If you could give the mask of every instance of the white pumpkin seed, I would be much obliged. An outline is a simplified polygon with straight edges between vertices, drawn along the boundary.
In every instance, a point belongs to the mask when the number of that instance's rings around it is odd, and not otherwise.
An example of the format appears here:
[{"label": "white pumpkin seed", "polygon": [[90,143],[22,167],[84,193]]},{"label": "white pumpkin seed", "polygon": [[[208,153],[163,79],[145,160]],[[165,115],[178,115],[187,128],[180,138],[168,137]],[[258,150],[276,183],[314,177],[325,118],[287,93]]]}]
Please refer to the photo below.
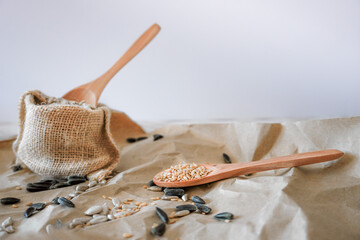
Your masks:
[{"label": "white pumpkin seed", "polygon": [[5,228],[13,224],[13,221],[11,217],[9,217],[3,221],[1,226],[4,228]]},{"label": "white pumpkin seed", "polygon": [[99,214],[95,214],[91,217],[96,218],[101,217],[106,215]]},{"label": "white pumpkin seed", "polygon": [[91,207],[83,213],[85,213],[85,215],[93,215],[99,213],[103,210],[102,206],[98,205],[96,205]]},{"label": "white pumpkin seed", "polygon": [[115,208],[119,208],[121,203],[121,201],[117,198],[112,198],[112,202]]},{"label": "white pumpkin seed", "polygon": [[96,218],[95,218],[89,221],[90,224],[92,225],[104,222],[108,220],[109,219],[105,216],[101,216]]},{"label": "white pumpkin seed", "polygon": [[92,217],[83,217],[81,218],[76,218],[72,220],[72,223],[79,223],[83,224],[86,223],[92,219]]},{"label": "white pumpkin seed", "polygon": [[162,190],[162,188],[157,186],[152,186],[148,188],[148,190],[157,192],[161,192]]},{"label": "white pumpkin seed", "polygon": [[189,210],[181,210],[183,211],[179,211],[175,213],[174,217],[182,217],[187,215],[191,213],[190,212]]},{"label": "white pumpkin seed", "polygon": [[74,193],[70,193],[68,196],[72,198],[76,197],[78,195]]},{"label": "white pumpkin seed", "polygon": [[109,213],[109,209],[106,203],[105,202],[102,206],[102,210],[100,214],[107,215]]},{"label": "white pumpkin seed", "polygon": [[160,198],[163,200],[170,200],[175,199],[176,200],[180,198],[177,196],[167,196],[165,195]]},{"label": "white pumpkin seed", "polygon": [[113,220],[114,218],[112,214],[108,214],[107,217],[109,220]]},{"label": "white pumpkin seed", "polygon": [[188,194],[185,194],[181,197],[184,202],[188,201]]},{"label": "white pumpkin seed", "polygon": [[86,185],[79,185],[76,187],[76,191],[81,191],[82,192],[86,191],[89,187]]},{"label": "white pumpkin seed", "polygon": [[9,227],[4,228],[7,233],[11,233],[15,232],[15,230],[13,226],[11,225],[7,226]]}]

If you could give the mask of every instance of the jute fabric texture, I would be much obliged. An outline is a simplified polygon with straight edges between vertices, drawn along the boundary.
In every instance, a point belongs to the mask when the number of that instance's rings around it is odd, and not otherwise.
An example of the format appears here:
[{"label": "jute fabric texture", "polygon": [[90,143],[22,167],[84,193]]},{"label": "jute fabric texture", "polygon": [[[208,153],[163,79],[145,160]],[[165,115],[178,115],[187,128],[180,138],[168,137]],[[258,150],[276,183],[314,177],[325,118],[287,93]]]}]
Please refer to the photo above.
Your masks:
[{"label": "jute fabric texture", "polygon": [[96,107],[83,103],[78,103],[57,98],[49,97],[37,90],[25,92],[20,99],[19,110],[19,116],[20,124],[18,137],[14,143],[13,148],[18,162],[24,163],[29,169],[38,174],[46,176],[68,176],[72,174],[82,176],[88,175],[91,179],[101,180],[109,174],[116,168],[120,157],[120,153],[113,140],[110,130],[110,125],[111,111],[107,106],[100,104]]}]

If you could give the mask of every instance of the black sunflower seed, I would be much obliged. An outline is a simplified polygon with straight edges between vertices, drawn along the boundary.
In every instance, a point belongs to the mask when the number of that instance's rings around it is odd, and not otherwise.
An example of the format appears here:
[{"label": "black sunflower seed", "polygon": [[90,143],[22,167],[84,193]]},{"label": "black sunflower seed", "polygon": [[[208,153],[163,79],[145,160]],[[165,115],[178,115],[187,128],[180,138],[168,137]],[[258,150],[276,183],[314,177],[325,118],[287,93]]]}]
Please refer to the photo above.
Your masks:
[{"label": "black sunflower seed", "polygon": [[78,178],[80,179],[76,179],[72,178],[73,179],[69,179],[67,183],[71,184],[69,185],[74,185],[82,183],[86,181],[86,179],[82,178],[83,179]]},{"label": "black sunflower seed", "polygon": [[15,204],[21,201],[19,200],[21,199],[10,197],[4,197],[6,198],[1,198],[0,200],[1,204],[6,205]]},{"label": "black sunflower seed", "polygon": [[45,208],[46,206],[46,204],[44,203],[34,203],[36,204],[31,204],[33,205],[29,206],[35,208],[35,210],[39,211]]},{"label": "black sunflower seed", "polygon": [[168,223],[169,221],[168,215],[161,209],[157,207],[156,208],[156,212],[159,217],[164,223]]},{"label": "black sunflower seed", "polygon": [[184,195],[185,191],[183,189],[177,188],[165,188],[164,191],[165,195],[170,196],[178,196],[182,197],[180,196]]},{"label": "black sunflower seed", "polygon": [[135,140],[137,141],[141,141],[147,139],[149,137],[144,136],[142,137],[140,137]]},{"label": "black sunflower seed", "polygon": [[58,202],[59,197],[56,197],[50,202],[57,205],[61,204]]},{"label": "black sunflower seed", "polygon": [[19,164],[14,166],[13,167],[12,169],[14,173],[15,172],[22,170],[24,168]]},{"label": "black sunflower seed", "polygon": [[213,217],[219,220],[230,220],[234,218],[232,217],[234,217],[232,213],[228,212],[222,212],[217,214]]},{"label": "black sunflower seed", "polygon": [[195,203],[196,207],[198,208],[199,212],[203,213],[208,214],[210,213],[212,209],[211,208],[206,206],[206,205],[198,203]]},{"label": "black sunflower seed", "polygon": [[51,185],[50,189],[54,189],[66,187],[70,186],[70,184],[66,182],[61,182]]},{"label": "black sunflower seed", "polygon": [[156,236],[161,236],[165,233],[166,227],[165,223],[162,223],[160,224],[155,227],[151,228],[151,233]]},{"label": "black sunflower seed", "polygon": [[129,143],[133,143],[136,142],[136,139],[134,138],[128,138],[125,140]]},{"label": "black sunflower seed", "polygon": [[36,183],[31,183],[27,184],[27,187],[35,187],[44,188],[48,188],[53,184],[50,182],[34,182]]},{"label": "black sunflower seed", "polygon": [[53,184],[58,183],[58,181],[54,179],[44,179],[39,181],[41,182],[39,183],[44,183]]},{"label": "black sunflower seed", "polygon": [[163,135],[158,134],[154,134],[153,136],[153,140],[156,141],[164,137],[163,136]]},{"label": "black sunflower seed", "polygon": [[193,202],[203,204],[205,204],[205,201],[201,198],[200,197],[195,195],[196,196],[194,196],[191,198]]},{"label": "black sunflower seed", "polygon": [[150,180],[147,185],[150,187],[153,186],[158,186],[152,181],[154,180]]},{"label": "black sunflower seed", "polygon": [[177,211],[188,210],[191,212],[192,212],[196,211],[197,207],[196,206],[191,204],[186,204],[188,205],[180,205],[176,206],[176,209]]},{"label": "black sunflower seed", "polygon": [[26,188],[27,191],[30,192],[36,192],[48,190],[51,188],[47,187],[42,187],[30,185],[29,184]]},{"label": "black sunflower seed", "polygon": [[65,182],[69,179],[64,177],[61,177],[54,179],[58,182]]},{"label": "black sunflower seed", "polygon": [[232,162],[229,156],[225,153],[223,153],[223,158],[225,163],[232,163]]},{"label": "black sunflower seed", "polygon": [[85,179],[86,181],[86,177],[75,175],[70,175],[68,178],[68,180],[73,179]]},{"label": "black sunflower seed", "polygon": [[29,209],[28,207],[24,213],[24,217],[26,218],[29,218],[30,217],[36,213],[37,213],[36,209],[33,207],[29,207]]},{"label": "black sunflower seed", "polygon": [[58,202],[62,205],[66,206],[67,207],[71,207],[71,208],[75,207],[75,204],[71,201],[63,197],[60,197],[58,200]]}]

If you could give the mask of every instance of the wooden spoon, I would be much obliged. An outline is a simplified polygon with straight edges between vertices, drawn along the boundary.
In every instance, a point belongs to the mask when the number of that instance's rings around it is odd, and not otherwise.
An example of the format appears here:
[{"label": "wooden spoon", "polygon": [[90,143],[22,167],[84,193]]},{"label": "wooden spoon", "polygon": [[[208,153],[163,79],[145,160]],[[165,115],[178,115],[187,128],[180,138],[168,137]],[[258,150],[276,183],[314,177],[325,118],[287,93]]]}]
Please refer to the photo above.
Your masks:
[{"label": "wooden spoon", "polygon": [[150,28],[139,37],[136,41],[114,65],[106,72],[95,80],[80,86],[70,91],[63,96],[64,99],[71,100],[79,102],[84,101],[89,104],[96,106],[102,92],[107,84],[122,67],[123,67],[144,48],[157,34],[160,30],[160,26],[157,24],[153,24]]},{"label": "wooden spoon", "polygon": [[329,149],[330,150],[317,151],[291,155],[268,159],[251,162],[247,163],[225,164],[197,164],[206,168],[212,170],[207,176],[197,179],[185,181],[169,182],[160,181],[156,179],[156,175],[153,179],[155,184],[161,187],[186,187],[204,184],[228,178],[252,173],[283,168],[287,168],[317,163],[334,160],[340,158],[345,154],[342,152],[337,150]]}]

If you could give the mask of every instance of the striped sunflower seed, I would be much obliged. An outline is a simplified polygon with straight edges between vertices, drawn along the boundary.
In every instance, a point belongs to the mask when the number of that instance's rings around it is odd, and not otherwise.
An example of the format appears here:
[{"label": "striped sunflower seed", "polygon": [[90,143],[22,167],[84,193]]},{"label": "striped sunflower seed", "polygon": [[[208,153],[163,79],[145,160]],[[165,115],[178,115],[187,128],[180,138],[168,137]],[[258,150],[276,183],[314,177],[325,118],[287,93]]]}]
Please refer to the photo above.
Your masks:
[{"label": "striped sunflower seed", "polygon": [[170,196],[180,196],[180,197],[185,194],[185,191],[183,189],[177,188],[165,188],[164,191],[165,195]]},{"label": "striped sunflower seed", "polygon": [[198,203],[195,203],[196,206],[199,211],[199,212],[203,213],[208,214],[210,213],[212,209],[211,208],[206,206],[206,205]]},{"label": "striped sunflower seed", "polygon": [[60,197],[58,200],[58,202],[62,205],[66,206],[67,207],[71,207],[71,208],[75,207],[75,204],[71,201],[67,199],[64,197]]},{"label": "striped sunflower seed", "polygon": [[205,204],[205,201],[201,198],[200,197],[195,195],[196,196],[194,196],[191,198],[193,202],[203,204]]},{"label": "striped sunflower seed", "polygon": [[167,214],[161,209],[158,207],[156,207],[156,212],[159,217],[164,223],[168,223],[169,222],[169,218]]},{"label": "striped sunflower seed", "polygon": [[158,134],[154,134],[153,136],[153,140],[156,141],[164,137],[163,136],[163,135]]},{"label": "striped sunflower seed", "polygon": [[197,210],[197,207],[195,205],[189,204],[185,204],[187,205],[179,205],[175,207],[177,211],[190,210],[188,211],[193,212]]},{"label": "striped sunflower seed", "polygon": [[20,199],[12,197],[4,197],[6,198],[1,198],[0,200],[1,204],[6,205],[16,204],[16,203],[20,202]]},{"label": "striped sunflower seed", "polygon": [[50,202],[57,205],[61,204],[58,202],[59,197],[56,197]]},{"label": "striped sunflower seed", "polygon": [[224,221],[225,220],[232,220],[234,216],[233,215],[232,213],[228,212],[222,212],[217,214],[213,217],[216,218],[218,220]]},{"label": "striped sunflower seed", "polygon": [[24,213],[24,217],[27,218],[28,218],[35,214],[36,213],[37,213],[36,209],[34,207],[30,207],[26,209]]},{"label": "striped sunflower seed", "polygon": [[223,159],[225,163],[232,163],[232,162],[229,156],[225,153],[221,154],[223,155]]},{"label": "striped sunflower seed", "polygon": [[152,227],[151,230],[151,234],[155,235],[156,236],[161,236],[165,233],[166,227],[165,223],[160,223],[162,224],[158,224]]},{"label": "striped sunflower seed", "polygon": [[39,211],[45,208],[46,206],[46,204],[44,203],[36,203],[34,204],[33,204],[29,207],[34,207],[35,209],[35,210]]}]

